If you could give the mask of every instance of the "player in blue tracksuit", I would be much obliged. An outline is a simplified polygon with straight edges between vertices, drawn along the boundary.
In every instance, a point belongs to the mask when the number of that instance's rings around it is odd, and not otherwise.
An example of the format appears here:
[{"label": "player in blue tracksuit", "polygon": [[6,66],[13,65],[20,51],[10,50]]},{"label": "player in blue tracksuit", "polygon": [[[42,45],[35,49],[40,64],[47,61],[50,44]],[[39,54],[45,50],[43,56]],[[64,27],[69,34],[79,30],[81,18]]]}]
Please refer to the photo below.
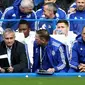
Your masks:
[{"label": "player in blue tracksuit", "polygon": [[78,38],[73,45],[71,54],[70,58],[71,56],[70,64],[70,68],[68,72],[85,72],[85,27],[84,25],[81,35],[82,36]]},{"label": "player in blue tracksuit", "polygon": [[[15,0],[14,4],[13,5],[13,6],[6,8],[6,9],[3,14],[1,19],[36,19],[36,13],[32,10],[34,6],[33,2],[32,1],[24,2],[26,0]],[[5,22],[5,21],[2,23],[1,24],[4,29],[9,28],[13,28],[11,29],[17,30],[18,26],[18,22],[17,21]],[[30,21],[29,21],[31,25],[31,30],[34,31],[35,29],[35,22],[33,21],[34,22]]]},{"label": "player in blue tracksuit", "polygon": [[[54,29],[55,29],[56,22],[59,18],[60,19],[66,19],[66,15],[65,11],[60,8],[57,7],[56,4],[52,3],[45,3],[43,7],[43,8],[40,9],[36,11],[36,14],[38,19],[42,19],[43,21],[40,21],[39,23],[39,27],[37,28],[42,28],[45,29],[43,28],[47,29],[50,34],[52,34]],[[45,19],[49,20],[47,19],[55,19],[56,21],[45,21],[43,20]],[[48,5],[48,9],[45,9],[45,6]],[[52,14],[53,11],[53,17],[52,17],[51,13]],[[49,12],[48,10],[49,8]],[[52,10],[50,10],[51,8]],[[46,12],[47,10],[47,14]],[[54,9],[52,9],[52,8],[53,8]],[[48,16],[48,14],[49,14],[49,15]]]},{"label": "player in blue tracksuit", "polygon": [[[78,0],[76,0],[76,11],[74,11],[74,12],[69,14],[68,17],[69,15],[69,19],[75,19],[71,21],[70,22],[70,30],[77,34],[77,35],[80,34],[81,34],[82,29],[85,24],[85,21],[81,20],[84,19],[85,19],[85,1],[83,0],[84,1]],[[83,3],[82,4],[82,2],[83,2]],[[77,21],[77,19],[78,19],[78,20]],[[75,22],[75,20],[76,20],[76,21]]]},{"label": "player in blue tracksuit", "polygon": [[65,53],[66,51],[64,49],[64,45],[58,41],[50,37],[49,34],[46,29],[41,29],[37,31],[36,32],[34,45],[34,49],[33,62],[34,62],[33,65],[33,72],[35,72],[39,69],[43,69],[48,71],[49,72],[65,72],[66,70],[66,66],[65,55],[66,57]]},{"label": "player in blue tracksuit", "polygon": [[[56,15],[57,19],[66,19],[66,12],[62,9],[57,6],[56,5],[57,10]],[[43,13],[43,6],[42,8],[37,10],[36,13],[38,19],[43,18],[44,14]]]}]

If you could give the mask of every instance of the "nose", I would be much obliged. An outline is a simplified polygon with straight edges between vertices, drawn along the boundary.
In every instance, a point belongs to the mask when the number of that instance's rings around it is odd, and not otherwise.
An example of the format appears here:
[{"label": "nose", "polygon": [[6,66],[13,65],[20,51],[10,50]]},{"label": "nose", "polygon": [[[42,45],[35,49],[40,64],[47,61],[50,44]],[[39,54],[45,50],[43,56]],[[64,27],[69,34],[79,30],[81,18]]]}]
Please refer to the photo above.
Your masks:
[{"label": "nose", "polygon": [[8,42],[12,41],[10,40],[12,39],[8,39]]}]

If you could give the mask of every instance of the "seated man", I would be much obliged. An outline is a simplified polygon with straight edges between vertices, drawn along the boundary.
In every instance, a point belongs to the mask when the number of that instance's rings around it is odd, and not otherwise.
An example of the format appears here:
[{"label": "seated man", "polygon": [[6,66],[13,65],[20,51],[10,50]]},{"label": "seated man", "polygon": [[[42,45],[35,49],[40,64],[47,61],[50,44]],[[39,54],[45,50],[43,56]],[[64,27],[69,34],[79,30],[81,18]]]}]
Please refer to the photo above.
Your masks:
[{"label": "seated man", "polygon": [[[56,35],[58,36],[55,36],[56,39],[65,44],[69,46],[69,53],[71,48],[71,47],[73,43],[77,36],[77,35],[72,32],[74,31],[70,31],[70,29],[69,24],[67,20],[58,20],[56,27],[56,29],[54,29],[53,34],[52,36]],[[63,39],[63,40],[62,41],[62,39]]]},{"label": "seated man", "polygon": [[[41,29],[39,28],[44,29],[45,29],[51,34],[52,34],[54,29],[55,29],[55,25],[56,25],[58,19],[66,19],[66,13],[60,9],[61,8],[56,7],[56,4],[52,2],[48,3],[45,2],[44,6],[43,4],[43,9],[40,9],[36,11],[36,14],[38,19],[42,19],[43,20],[38,22],[39,26],[38,24],[38,29]],[[50,19],[51,21],[48,20]],[[53,20],[54,18],[54,22]],[[46,21],[47,19],[48,21]]]},{"label": "seated man", "polygon": [[83,20],[85,19],[85,0],[75,0],[76,6],[76,11],[72,13],[71,12],[68,16],[68,19],[74,19],[68,22],[70,22],[70,31],[72,31],[76,34],[78,35],[81,34],[82,28],[84,27],[85,23]]},{"label": "seated man", "polygon": [[[67,63],[69,63],[70,57],[70,53],[72,45],[75,40],[77,36],[77,35],[73,33],[73,32],[69,30],[70,28],[69,29],[69,24],[67,20],[58,20],[56,27],[57,28],[53,31],[53,35],[50,36],[52,37],[66,45],[66,51],[67,55],[66,59]],[[67,64],[67,65],[69,69],[69,64]]]},{"label": "seated man", "polygon": [[[24,42],[27,46],[27,54],[29,54],[29,57],[30,61],[32,67],[33,64],[33,45],[35,38],[35,32],[33,31],[31,31],[30,23],[28,21],[24,20],[20,20],[18,28],[19,33],[24,33],[24,38],[25,36]],[[28,61],[29,61],[29,60],[28,59]]]},{"label": "seated man", "polygon": [[9,72],[9,73],[16,72],[27,72],[27,59],[26,55],[25,48],[24,44],[21,43],[15,40],[15,35],[14,31],[9,28],[7,28],[3,33],[3,40],[4,41],[0,42],[0,58],[1,60],[1,56],[4,55],[2,56],[7,55],[9,65],[5,71],[5,68],[4,67],[8,64],[5,62],[0,60],[0,72],[2,73]]},{"label": "seated man", "polygon": [[35,72],[39,69],[41,69],[42,71],[42,69],[47,71],[48,72],[65,72],[66,65],[65,58],[66,55],[65,54],[64,45],[58,41],[50,37],[50,36],[47,30],[43,29],[41,29],[37,31],[36,32],[34,46],[33,51],[34,49],[33,62],[34,62],[33,65],[33,72]]},{"label": "seated man", "polygon": [[72,48],[72,50],[70,58],[71,58],[70,61],[70,68],[68,72],[85,72],[85,27],[84,25],[81,35],[82,36],[78,38],[75,42]]}]

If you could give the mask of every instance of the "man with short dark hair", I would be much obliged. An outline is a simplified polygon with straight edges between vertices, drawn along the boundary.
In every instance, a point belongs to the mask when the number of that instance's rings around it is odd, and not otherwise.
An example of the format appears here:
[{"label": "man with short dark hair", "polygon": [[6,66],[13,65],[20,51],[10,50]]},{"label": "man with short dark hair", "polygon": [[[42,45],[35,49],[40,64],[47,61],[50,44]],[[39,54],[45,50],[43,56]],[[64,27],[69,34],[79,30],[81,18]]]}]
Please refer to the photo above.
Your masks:
[{"label": "man with short dark hair", "polygon": [[33,45],[35,38],[35,32],[33,31],[31,31],[30,23],[27,22],[29,21],[24,20],[20,20],[18,28],[19,33],[24,33],[25,39],[24,40],[24,44],[27,45],[27,55],[29,55],[28,63],[29,61],[32,67],[33,64]]}]

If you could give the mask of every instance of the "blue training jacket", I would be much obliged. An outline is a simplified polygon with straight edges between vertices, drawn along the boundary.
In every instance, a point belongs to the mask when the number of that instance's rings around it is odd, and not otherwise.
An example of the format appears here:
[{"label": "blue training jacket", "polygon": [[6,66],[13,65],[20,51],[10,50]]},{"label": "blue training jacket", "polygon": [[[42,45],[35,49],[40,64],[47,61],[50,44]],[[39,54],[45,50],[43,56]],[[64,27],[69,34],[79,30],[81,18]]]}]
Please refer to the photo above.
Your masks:
[{"label": "blue training jacket", "polygon": [[[46,48],[42,48],[42,67],[45,71],[46,70],[49,68],[55,68],[56,72],[65,71],[66,63],[65,58],[65,54],[66,50],[65,52],[63,44],[56,40],[50,37],[50,39],[48,43],[45,47]],[[34,49],[33,62],[34,62],[33,65],[33,72],[37,71],[37,69],[41,69],[40,66],[40,46],[38,45],[37,44],[35,40],[34,45]]]},{"label": "blue training jacket", "polygon": [[[47,31],[51,34],[52,34],[54,29],[56,28],[56,24],[58,19],[66,19],[66,12],[60,8],[58,7],[55,17],[52,19],[56,19],[56,21],[44,21],[45,18],[46,19],[44,14],[43,13],[43,8],[37,10],[36,13],[37,19],[42,19],[43,21],[41,21],[38,23],[39,25],[38,29],[42,28],[43,30],[43,28],[47,29]],[[48,20],[48,19],[47,18],[47,20]]]},{"label": "blue training jacket", "polygon": [[[69,19],[75,19],[71,21],[70,22],[70,30],[74,32],[74,33],[78,35],[81,34],[83,26],[85,26],[85,21],[81,19],[85,19],[85,9],[84,11],[80,11],[76,10],[77,11],[70,14],[69,15]],[[77,19],[78,19],[78,20],[77,21]],[[75,22],[75,20],[76,20],[76,21]]]},{"label": "blue training jacket", "polygon": [[[26,14],[25,14],[21,12],[20,13],[19,6],[21,2],[21,0],[15,0],[15,1],[13,5],[14,6],[11,6],[5,9],[4,13],[3,14],[1,19],[36,19],[36,14],[33,10],[32,13]],[[17,30],[19,21],[14,21],[8,22],[4,21],[3,23],[2,21],[2,26],[5,30],[8,26],[8,28],[13,28],[11,29]],[[31,27],[30,27],[33,32],[35,29],[35,25],[36,27],[35,22],[36,21],[29,21]]]},{"label": "blue training jacket", "polygon": [[[85,43],[82,38],[83,37],[79,37],[77,40],[76,42],[75,40],[74,46],[73,44],[71,55],[70,65],[70,69],[71,71],[75,70],[73,71],[80,71],[78,70],[78,66],[80,63],[84,63],[85,65]],[[72,69],[73,69],[74,70],[72,70]]]}]

